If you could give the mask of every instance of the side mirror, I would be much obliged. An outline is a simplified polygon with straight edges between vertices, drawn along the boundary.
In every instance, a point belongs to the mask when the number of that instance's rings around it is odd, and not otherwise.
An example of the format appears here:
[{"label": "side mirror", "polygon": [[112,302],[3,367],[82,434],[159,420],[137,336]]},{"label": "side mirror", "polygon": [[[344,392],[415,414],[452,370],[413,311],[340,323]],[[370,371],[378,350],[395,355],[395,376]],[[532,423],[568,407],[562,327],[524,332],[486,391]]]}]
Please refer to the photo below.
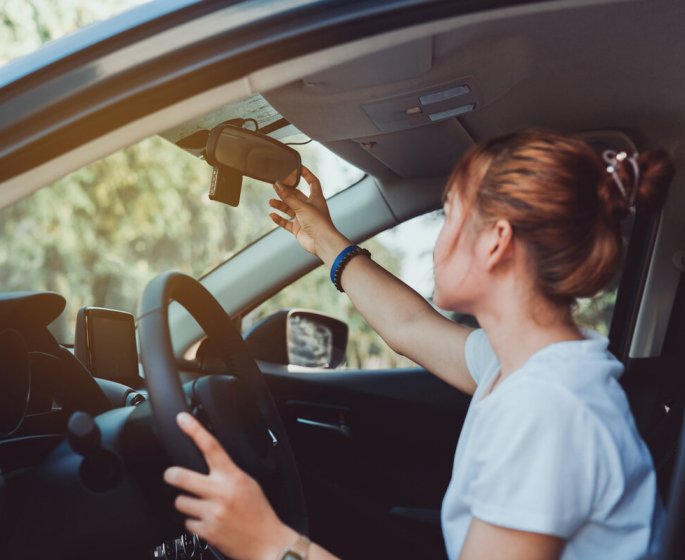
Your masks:
[{"label": "side mirror", "polygon": [[313,311],[292,309],[279,311],[265,318],[251,329],[245,336],[245,340],[255,359],[274,363],[330,369],[335,369],[344,363],[348,337],[348,328],[345,323],[335,318]]},{"label": "side mirror", "polygon": [[204,154],[208,163],[215,168],[209,195],[210,199],[219,201],[234,206],[238,205],[242,183],[242,177],[246,176],[270,183],[279,182],[288,187],[295,187],[299,184],[301,173],[301,161],[299,153],[292,148],[262,133],[242,128],[229,122],[220,124],[211,130],[208,136]]}]

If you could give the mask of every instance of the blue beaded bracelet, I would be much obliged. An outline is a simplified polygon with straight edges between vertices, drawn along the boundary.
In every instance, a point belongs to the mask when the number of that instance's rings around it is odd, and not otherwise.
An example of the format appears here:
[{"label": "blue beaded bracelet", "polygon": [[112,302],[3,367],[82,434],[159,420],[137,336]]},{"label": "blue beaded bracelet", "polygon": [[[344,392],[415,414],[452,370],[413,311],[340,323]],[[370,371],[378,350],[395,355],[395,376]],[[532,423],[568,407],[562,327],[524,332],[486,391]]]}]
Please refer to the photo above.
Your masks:
[{"label": "blue beaded bracelet", "polygon": [[342,273],[348,262],[354,257],[361,254],[371,257],[371,252],[356,245],[350,245],[341,251],[334,261],[330,271],[330,277],[331,281],[340,292],[344,292],[341,282]]}]

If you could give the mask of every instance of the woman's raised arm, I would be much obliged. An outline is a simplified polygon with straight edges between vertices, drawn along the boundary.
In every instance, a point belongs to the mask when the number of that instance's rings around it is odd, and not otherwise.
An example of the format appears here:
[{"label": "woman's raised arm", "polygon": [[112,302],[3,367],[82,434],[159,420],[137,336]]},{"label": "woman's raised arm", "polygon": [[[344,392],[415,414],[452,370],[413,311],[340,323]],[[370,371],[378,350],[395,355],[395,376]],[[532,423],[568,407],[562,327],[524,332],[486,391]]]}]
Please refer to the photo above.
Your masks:
[{"label": "woman's raised arm", "polygon": [[[476,385],[467,369],[464,357],[464,348],[469,329],[454,323],[435,311],[421,295],[372,260],[362,256],[351,259],[345,268],[342,277],[342,286],[353,303],[369,323],[393,350],[407,357],[457,388],[469,394],[474,392]],[[352,243],[334,227],[319,181],[307,168],[303,167],[303,176],[312,190],[309,196],[296,189],[284,187],[276,183],[274,187],[279,198],[270,200],[271,206],[289,216],[290,221],[273,212],[270,216],[275,223],[293,234],[304,249],[320,258],[329,269],[340,252]]]}]

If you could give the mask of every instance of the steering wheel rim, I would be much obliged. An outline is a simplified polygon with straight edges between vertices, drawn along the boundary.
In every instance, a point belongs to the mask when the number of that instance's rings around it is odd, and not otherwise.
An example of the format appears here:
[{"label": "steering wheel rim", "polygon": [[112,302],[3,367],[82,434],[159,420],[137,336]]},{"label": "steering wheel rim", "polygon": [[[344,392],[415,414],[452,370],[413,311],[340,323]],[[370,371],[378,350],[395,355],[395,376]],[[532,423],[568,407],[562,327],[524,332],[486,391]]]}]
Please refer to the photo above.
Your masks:
[{"label": "steering wheel rim", "polygon": [[[206,463],[194,444],[178,427],[176,419],[179,412],[191,412],[179,378],[170,335],[168,310],[170,302],[175,301],[184,307],[198,323],[210,339],[218,343],[227,369],[236,375],[253,395],[261,416],[277,443],[274,448],[283,499],[281,504],[272,503],[280,517],[290,526],[303,533],[307,533],[307,518],[303,492],[293,452],[275,403],[255,361],[251,356],[242,337],[221,305],[201,283],[190,276],[177,272],[166,272],[150,281],[143,292],[138,321],[141,355],[157,436],[170,458],[175,464],[204,473],[208,472]],[[217,431],[217,437],[224,448],[228,447]],[[209,417],[209,421],[214,424],[218,418]]]}]

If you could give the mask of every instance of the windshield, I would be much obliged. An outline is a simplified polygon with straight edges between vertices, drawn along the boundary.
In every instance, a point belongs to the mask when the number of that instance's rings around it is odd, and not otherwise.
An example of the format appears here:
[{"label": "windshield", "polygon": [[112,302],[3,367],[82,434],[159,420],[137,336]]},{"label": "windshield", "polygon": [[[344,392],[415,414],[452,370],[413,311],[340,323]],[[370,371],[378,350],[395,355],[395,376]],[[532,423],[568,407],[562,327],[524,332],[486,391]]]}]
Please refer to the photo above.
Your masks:
[{"label": "windshield", "polygon": [[[244,178],[240,206],[234,208],[209,200],[207,195],[213,170],[207,163],[160,137],[155,136],[91,164],[36,192],[32,195],[0,211],[0,290],[52,290],[67,298],[67,310],[50,328],[62,343],[72,342],[76,312],[82,306],[108,307],[135,313],[139,298],[146,283],[158,273],[174,269],[198,277],[220,264],[251,242],[275,227],[269,218],[268,199],[274,196],[271,185]],[[300,151],[303,163],[319,174],[328,196],[359,180],[364,174],[316,142],[292,146]],[[299,134],[292,142],[303,141]]]}]

